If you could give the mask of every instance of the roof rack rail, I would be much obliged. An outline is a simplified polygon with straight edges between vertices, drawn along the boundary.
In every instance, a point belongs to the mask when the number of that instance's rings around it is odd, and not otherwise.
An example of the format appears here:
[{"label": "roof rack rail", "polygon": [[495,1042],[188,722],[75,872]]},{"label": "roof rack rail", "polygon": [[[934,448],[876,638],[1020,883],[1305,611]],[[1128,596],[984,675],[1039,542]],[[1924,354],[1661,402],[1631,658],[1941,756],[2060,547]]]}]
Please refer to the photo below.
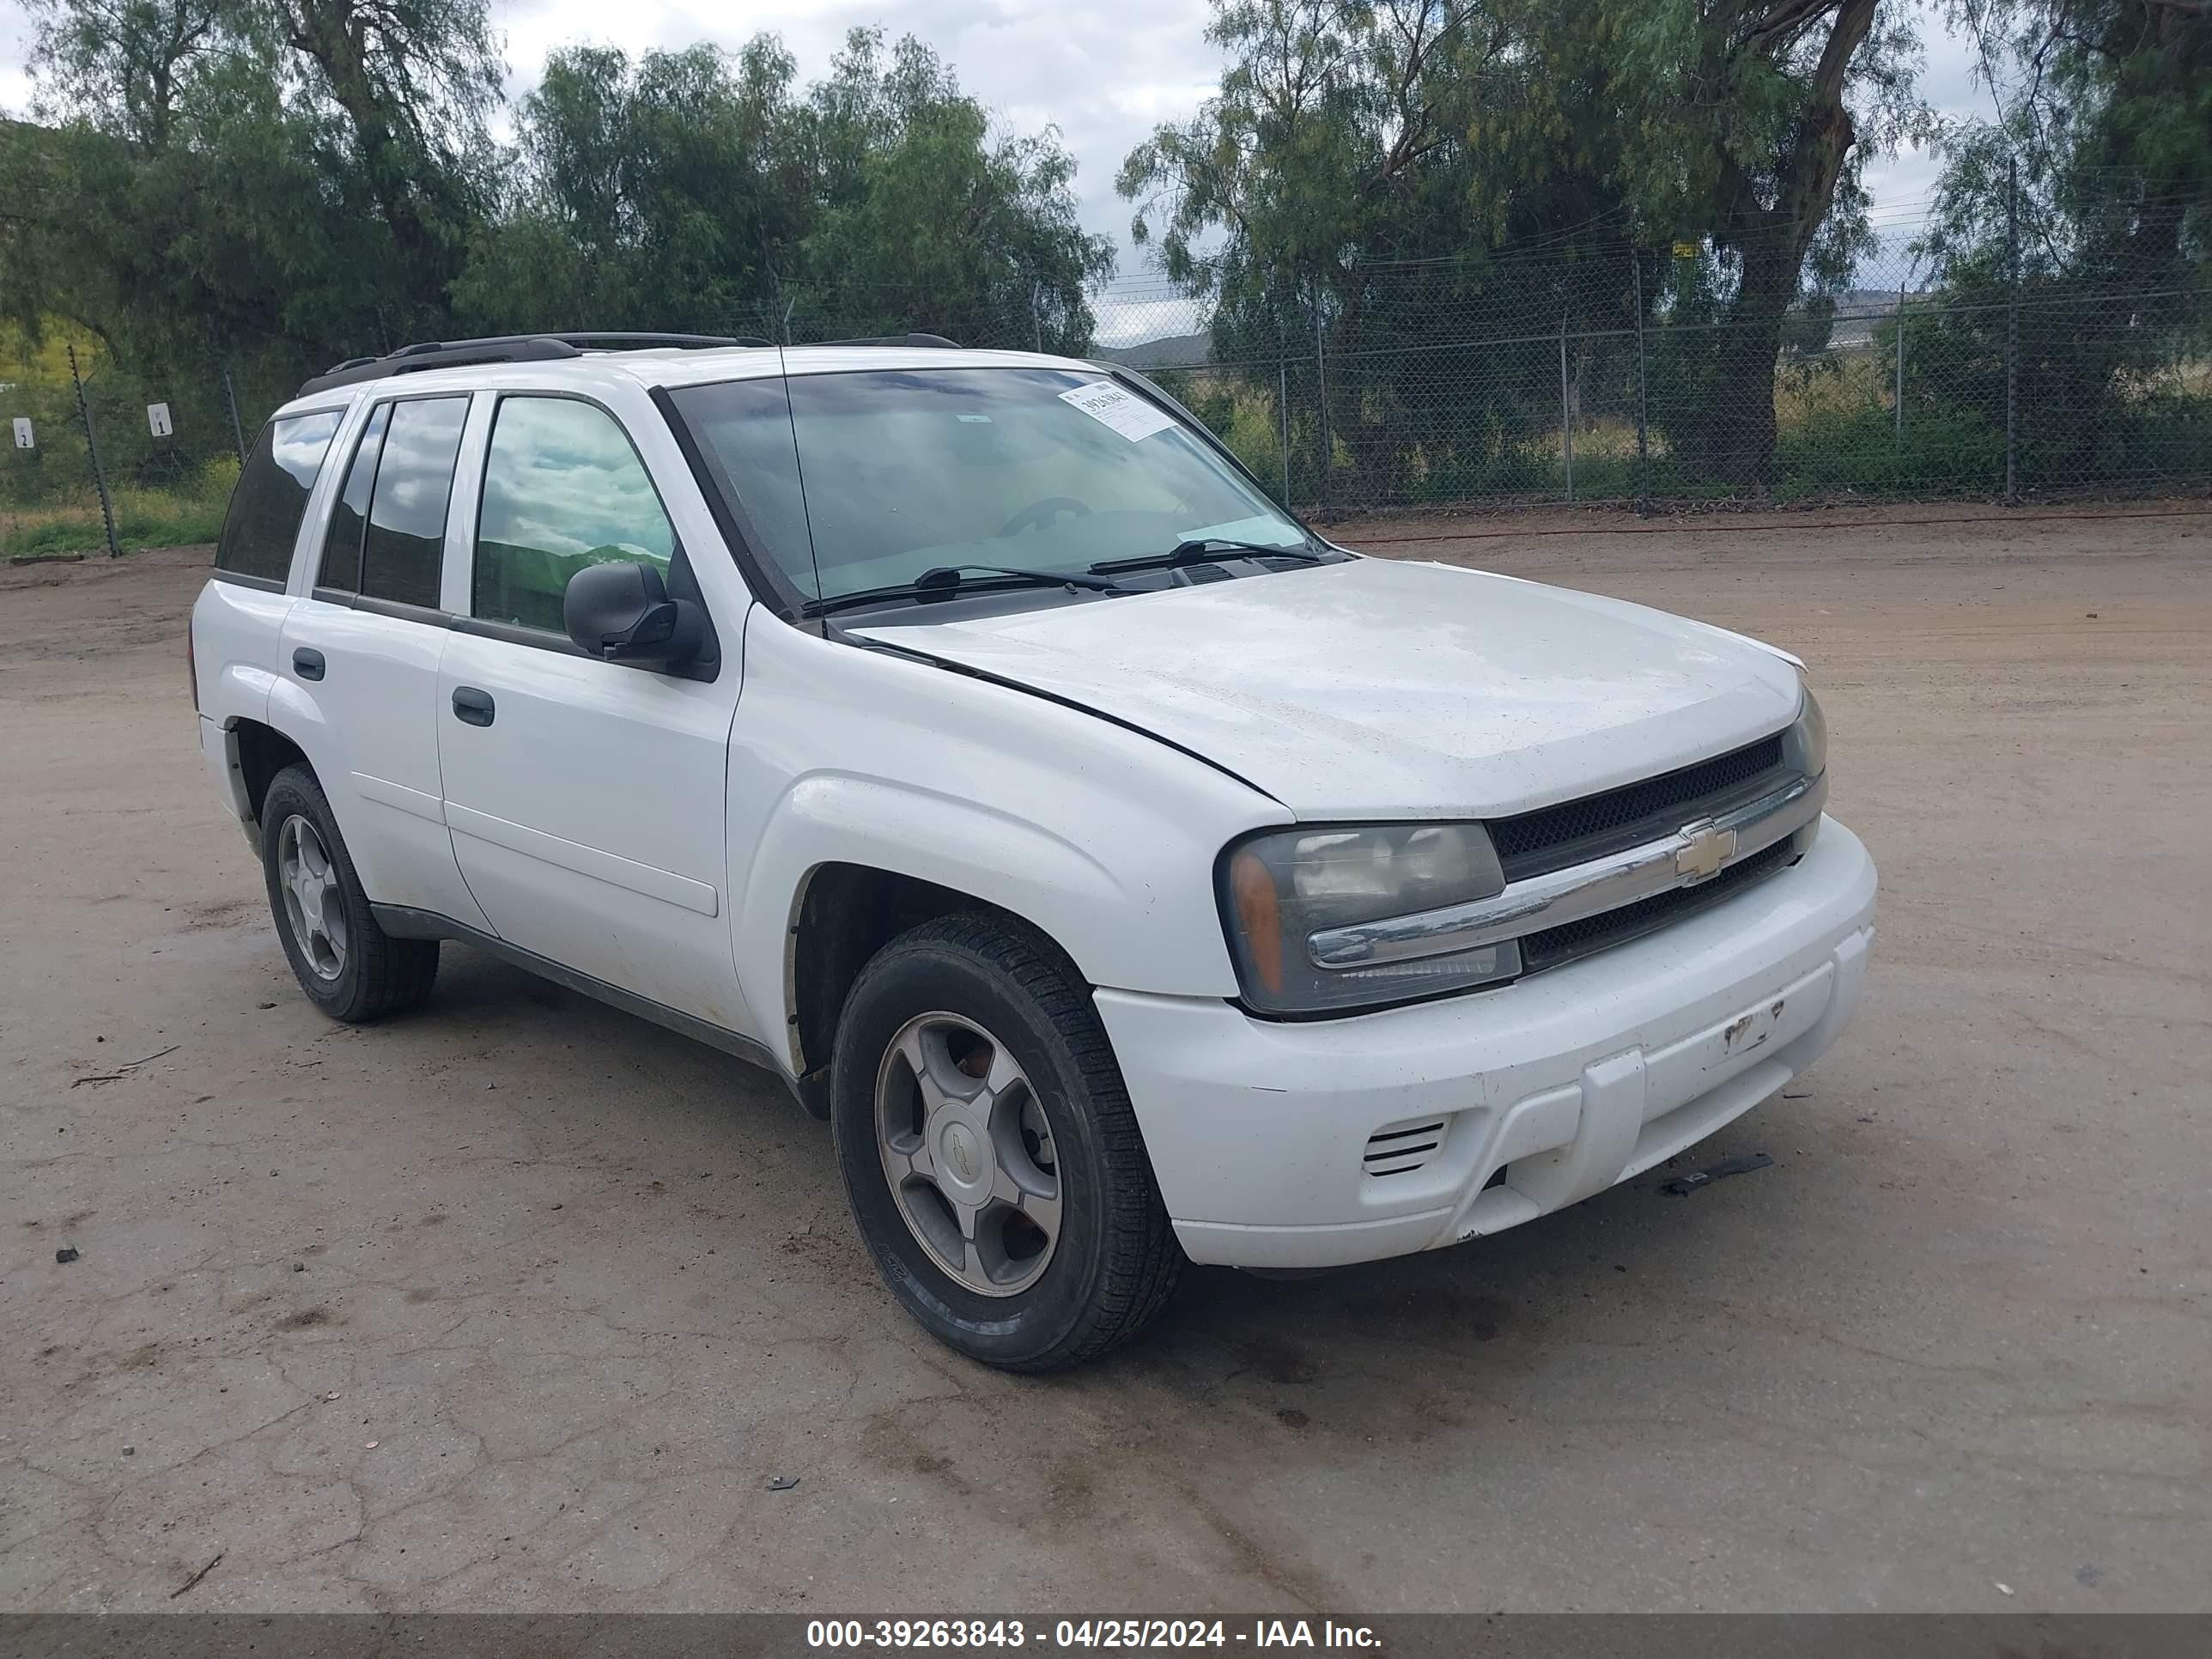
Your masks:
[{"label": "roof rack rail", "polygon": [[821,342],[824,345],[849,346],[901,347],[955,349],[963,349],[960,343],[945,337],[933,333],[911,331],[903,334],[869,337]]},{"label": "roof rack rail", "polygon": [[659,331],[559,331],[543,336],[586,349],[609,344],[622,349],[677,348],[683,349],[708,349],[737,346],[763,348],[773,346],[771,340],[754,336],[711,335]]},{"label": "roof rack rail", "polygon": [[591,332],[559,332],[416,343],[403,346],[384,356],[351,358],[304,382],[296,396],[306,396],[340,386],[434,368],[574,358],[592,349],[767,347],[770,343],[758,337],[616,331]]}]

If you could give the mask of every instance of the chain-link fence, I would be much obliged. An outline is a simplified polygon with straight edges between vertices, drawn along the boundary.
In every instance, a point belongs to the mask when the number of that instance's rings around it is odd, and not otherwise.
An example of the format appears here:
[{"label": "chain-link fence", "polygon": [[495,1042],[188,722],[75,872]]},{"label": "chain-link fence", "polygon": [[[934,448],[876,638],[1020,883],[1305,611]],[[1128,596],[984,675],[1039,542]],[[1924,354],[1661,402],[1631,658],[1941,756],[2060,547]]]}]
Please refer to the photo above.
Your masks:
[{"label": "chain-link fence", "polygon": [[[2212,488],[2212,267],[2201,261],[2095,277],[2048,274],[2064,262],[2001,249],[1939,281],[1912,251],[1915,227],[1890,222],[1840,289],[1747,305],[1742,252],[1721,258],[1707,245],[1571,246],[1481,258],[1368,263],[1322,277],[1295,270],[1215,273],[1195,292],[1155,276],[1118,281],[1089,297],[1087,319],[1006,303],[955,330],[969,346],[1079,350],[1144,369],[1200,415],[1273,491],[1304,511],[1364,512],[1562,501],[1628,503],[1978,497],[2002,500]],[[844,295],[732,316],[731,328],[795,344],[932,325],[929,306],[902,290],[858,287]]]},{"label": "chain-link fence", "polygon": [[[1195,295],[1154,276],[1112,283],[1073,313],[1000,283],[959,319],[943,316],[943,299],[875,284],[759,308],[724,320],[729,331],[799,344],[936,325],[971,345],[1068,352],[1119,361],[1152,374],[1211,425],[1270,489],[1301,510],[1327,514],[1537,503],[2030,497],[2212,488],[2212,275],[2200,261],[2137,279],[2039,274],[2057,265],[2005,254],[1931,281],[1895,227],[1840,291],[1776,303],[1762,322],[1746,323],[1740,264],[1703,246],[1572,247],[1480,258],[1373,263],[1320,280],[1295,270],[1216,283]],[[119,544],[204,539],[217,521],[244,443],[296,386],[297,366],[283,356],[215,355],[155,374],[83,341],[74,385],[58,343],[23,371],[0,364],[0,428],[29,421],[33,447],[0,448],[0,514],[12,548],[37,548],[40,513],[72,515],[78,545],[104,493]]]},{"label": "chain-link fence", "polygon": [[1097,296],[1098,350],[1152,373],[1206,420],[1272,489],[1304,510],[1361,512],[1528,503],[2033,497],[2212,489],[2212,307],[2204,287],[2008,276],[1942,286],[1915,278],[1907,258],[1861,264],[1849,289],[1814,301],[1793,299],[1764,330],[1733,322],[1725,276],[1708,251],[1620,247],[1555,263],[1529,257],[1467,270],[1381,269],[1363,275],[1352,296],[1325,288],[1322,305],[1254,306],[1224,325],[1224,307],[1149,292]]},{"label": "chain-link fence", "polygon": [[270,413],[297,391],[297,378],[283,366],[211,355],[155,371],[126,363],[97,340],[82,337],[51,338],[23,362],[0,362],[0,523],[9,552],[33,556],[50,549],[82,549],[90,526],[94,543],[112,549],[209,540],[218,526],[244,451]]}]

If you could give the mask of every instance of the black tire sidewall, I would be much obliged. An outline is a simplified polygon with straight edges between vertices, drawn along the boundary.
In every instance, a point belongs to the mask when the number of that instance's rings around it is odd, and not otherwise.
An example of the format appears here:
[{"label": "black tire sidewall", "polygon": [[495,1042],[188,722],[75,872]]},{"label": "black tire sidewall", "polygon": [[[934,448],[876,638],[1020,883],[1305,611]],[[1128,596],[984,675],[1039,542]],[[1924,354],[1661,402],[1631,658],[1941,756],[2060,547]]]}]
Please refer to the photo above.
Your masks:
[{"label": "black tire sidewall", "polygon": [[[838,1031],[833,1074],[832,1127],[836,1154],[855,1219],[888,1284],[918,1320],[940,1339],[988,1363],[1021,1366],[1044,1361],[1081,1328],[1095,1298],[1107,1247],[1104,1161],[1088,1103],[1090,1083],[1049,1014],[1000,968],[949,942],[895,943],[864,972],[843,1012]],[[884,1053],[899,1030],[916,1015],[940,1011],[969,1018],[1005,1043],[1022,1067],[1052,1134],[1064,1213],[1054,1257],[1038,1284],[1010,1297],[986,1297],[959,1284],[929,1256],[901,1212],[881,1164],[875,1121],[875,1089]]]},{"label": "black tire sidewall", "polygon": [[[364,1000],[362,979],[368,927],[375,924],[324,793],[311,774],[294,767],[278,775],[264,796],[261,819],[264,881],[272,917],[287,957],[303,993],[323,1011],[342,1019],[355,1017]],[[327,981],[315,973],[294,932],[278,872],[278,848],[283,824],[296,815],[311,823],[334,866],[346,913],[349,937],[345,959],[337,977]]]}]

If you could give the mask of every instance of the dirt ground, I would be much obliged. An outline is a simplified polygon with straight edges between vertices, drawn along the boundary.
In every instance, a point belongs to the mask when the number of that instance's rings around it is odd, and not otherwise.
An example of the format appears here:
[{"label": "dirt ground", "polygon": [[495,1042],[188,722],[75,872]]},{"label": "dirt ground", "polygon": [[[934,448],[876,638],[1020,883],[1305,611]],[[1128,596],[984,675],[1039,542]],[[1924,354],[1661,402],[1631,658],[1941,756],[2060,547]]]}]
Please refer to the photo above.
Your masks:
[{"label": "dirt ground", "polygon": [[2203,500],[2031,520],[1967,508],[1646,525],[1620,514],[1340,527],[1342,538],[1400,556],[1443,556],[1651,602],[1773,639],[1809,660],[1832,726],[1832,808],[1869,841],[1885,881],[1876,962],[1858,1024],[1814,1072],[1709,1144],[1711,1158],[1763,1148],[1776,1165],[1677,1200],[1650,1177],[1486,1243],[1297,1283],[1196,1271],[1147,1340],[1079,1375],[1036,1382],[979,1370],[933,1345],[890,1302],[848,1229],[823,1129],[744,1066],[455,946],[429,1011],[367,1030],[326,1023],[291,985],[246,843],[219,809],[194,753],[181,632],[204,552],[0,572],[0,1609],[766,1608],[874,1612],[1711,1608],[2212,1608],[2212,514]]}]

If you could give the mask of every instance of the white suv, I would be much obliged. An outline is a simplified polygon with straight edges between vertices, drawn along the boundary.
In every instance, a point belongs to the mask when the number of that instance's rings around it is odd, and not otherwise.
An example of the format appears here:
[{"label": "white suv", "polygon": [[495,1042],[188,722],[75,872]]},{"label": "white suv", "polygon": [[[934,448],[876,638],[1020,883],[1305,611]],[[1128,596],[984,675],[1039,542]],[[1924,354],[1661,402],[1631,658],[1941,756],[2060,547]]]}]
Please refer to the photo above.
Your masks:
[{"label": "white suv", "polygon": [[1835,1040],[1858,1000],[1871,940],[1876,876],[1861,842],[1823,815],[1826,736],[1796,659],[1734,634],[1622,603],[1465,569],[1355,556],[1303,527],[1172,398],[1121,368],[910,338],[793,349],[678,337],[560,336],[416,348],[312,380],[265,428],[240,480],[191,629],[202,750],[263,864],[280,937],[304,991],[335,1018],[374,1019],[428,994],[441,939],[460,939],[770,1068],[831,1131],[855,1219],[892,1291],[936,1336],[993,1365],[1042,1370],[1095,1355],[1143,1325],[1188,1261],[1305,1269],[1437,1248],[1514,1225],[1640,1174],[1767,1098]]}]

